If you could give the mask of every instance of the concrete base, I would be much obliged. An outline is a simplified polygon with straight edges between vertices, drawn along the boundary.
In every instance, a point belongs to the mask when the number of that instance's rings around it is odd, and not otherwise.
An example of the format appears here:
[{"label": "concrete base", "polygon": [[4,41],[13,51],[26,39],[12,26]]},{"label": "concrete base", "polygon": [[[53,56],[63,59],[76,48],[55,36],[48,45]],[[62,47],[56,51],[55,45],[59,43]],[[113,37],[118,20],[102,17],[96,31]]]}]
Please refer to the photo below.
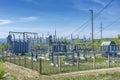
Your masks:
[{"label": "concrete base", "polygon": [[59,67],[59,65],[57,64],[54,66]]},{"label": "concrete base", "polygon": [[73,66],[73,64],[68,64],[71,66]]},{"label": "concrete base", "polygon": [[69,63],[67,62],[65,62],[65,65],[69,65]]},{"label": "concrete base", "polygon": [[52,66],[54,66],[54,63],[49,64]]}]

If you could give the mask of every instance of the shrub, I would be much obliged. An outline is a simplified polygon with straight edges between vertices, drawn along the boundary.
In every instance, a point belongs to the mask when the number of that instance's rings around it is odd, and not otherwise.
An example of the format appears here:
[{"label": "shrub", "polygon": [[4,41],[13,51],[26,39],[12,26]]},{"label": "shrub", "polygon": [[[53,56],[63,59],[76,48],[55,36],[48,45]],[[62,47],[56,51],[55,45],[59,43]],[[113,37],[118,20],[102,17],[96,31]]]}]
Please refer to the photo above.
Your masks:
[{"label": "shrub", "polygon": [[0,80],[2,80],[5,73],[6,73],[3,67],[2,62],[0,62]]}]

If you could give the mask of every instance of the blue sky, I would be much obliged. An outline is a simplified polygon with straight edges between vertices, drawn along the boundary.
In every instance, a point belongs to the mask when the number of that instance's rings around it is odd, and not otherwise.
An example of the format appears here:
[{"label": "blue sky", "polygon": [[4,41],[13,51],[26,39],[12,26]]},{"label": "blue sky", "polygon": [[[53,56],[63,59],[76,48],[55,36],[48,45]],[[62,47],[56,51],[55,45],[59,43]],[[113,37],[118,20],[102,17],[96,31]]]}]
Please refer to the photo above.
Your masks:
[{"label": "blue sky", "polygon": [[[96,16],[97,12],[102,9],[105,5],[109,3],[112,0],[0,0],[0,36],[1,38],[5,38],[8,34],[9,31],[20,31],[37,32],[41,35],[43,32],[46,36],[49,31],[49,34],[54,34],[54,31],[56,28],[58,36],[63,37],[69,36],[74,30],[74,39],[78,34],[81,39],[85,34],[87,36],[85,37],[90,37],[91,29],[90,19],[91,17],[89,9],[93,9],[94,11],[94,16]],[[95,38],[100,38],[100,32],[99,34],[95,34],[100,31],[100,24],[102,21],[103,27],[103,28],[110,24],[116,19],[120,16],[120,9],[119,11],[120,5],[120,0],[115,0],[94,20],[94,30]],[[120,27],[120,20],[117,21],[117,22],[108,28],[106,28],[103,32],[103,37],[117,37],[117,36],[120,32],[119,33]],[[89,20],[87,25],[86,28],[84,28],[85,26],[79,29],[76,28],[80,27],[85,21]]]}]

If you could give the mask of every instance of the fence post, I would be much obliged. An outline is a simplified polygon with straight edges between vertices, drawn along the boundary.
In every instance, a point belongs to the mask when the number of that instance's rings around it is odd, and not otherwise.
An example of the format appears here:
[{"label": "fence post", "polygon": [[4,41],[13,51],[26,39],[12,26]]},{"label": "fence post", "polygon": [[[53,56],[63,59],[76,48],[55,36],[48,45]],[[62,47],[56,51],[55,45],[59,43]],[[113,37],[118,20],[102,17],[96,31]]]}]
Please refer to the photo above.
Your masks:
[{"label": "fence post", "polygon": [[6,56],[6,61],[8,61],[8,57],[7,59],[8,55],[7,56],[8,53],[6,51],[5,58]]},{"label": "fence post", "polygon": [[33,69],[33,57],[31,57],[31,69]]},{"label": "fence post", "polygon": [[2,59],[2,51],[0,49],[0,62]]},{"label": "fence post", "polygon": [[14,52],[14,64],[16,64],[16,57]]},{"label": "fence post", "polygon": [[77,54],[77,68],[79,71],[79,51]]},{"label": "fence post", "polygon": [[42,59],[40,57],[40,62],[39,69],[41,75],[42,73]]},{"label": "fence post", "polygon": [[11,52],[10,54],[10,64],[11,62]]},{"label": "fence post", "polygon": [[108,52],[108,68],[110,68],[110,56]]},{"label": "fence post", "polygon": [[4,54],[2,49],[2,61],[4,61]]},{"label": "fence post", "polygon": [[59,72],[61,72],[61,58],[59,54]]},{"label": "fence post", "polygon": [[117,58],[117,63],[119,68],[119,56],[118,55],[120,51],[119,52],[119,47],[120,45],[118,43],[118,47]]},{"label": "fence post", "polygon": [[96,57],[94,51],[93,52],[93,69],[96,69]]},{"label": "fence post", "polygon": [[24,57],[24,67],[26,67],[26,54]]},{"label": "fence post", "polygon": [[20,55],[19,53],[18,60],[18,65],[20,66],[21,65],[20,60]]}]

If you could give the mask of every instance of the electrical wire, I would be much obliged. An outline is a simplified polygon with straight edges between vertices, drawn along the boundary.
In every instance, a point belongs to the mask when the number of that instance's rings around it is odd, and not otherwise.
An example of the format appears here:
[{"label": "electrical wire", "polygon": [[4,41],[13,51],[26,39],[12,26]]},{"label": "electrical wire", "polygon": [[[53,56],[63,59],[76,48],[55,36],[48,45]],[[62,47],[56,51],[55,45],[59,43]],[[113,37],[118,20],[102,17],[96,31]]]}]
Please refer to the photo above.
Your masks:
[{"label": "electrical wire", "polygon": [[[116,0],[111,0],[109,3],[100,10],[99,10],[94,18],[94,21],[106,8],[114,1]],[[80,32],[85,31],[83,30],[89,26],[85,26]]]},{"label": "electrical wire", "polygon": [[[112,26],[114,24],[120,20],[120,17],[119,17],[116,19],[111,23],[102,29],[102,31],[103,31],[108,28]],[[99,31],[94,34],[97,35],[101,32]]]},{"label": "electrical wire", "polygon": [[[99,11],[98,11],[96,16],[93,18],[96,19],[108,6],[114,1],[116,0],[111,0],[110,2]],[[79,27],[73,31],[70,35],[69,35],[65,37],[68,37],[72,34],[80,30],[84,25],[89,24],[87,23],[91,20],[89,19]],[[84,29],[88,27],[88,25],[84,27],[81,31],[82,33],[83,29]]]},{"label": "electrical wire", "polygon": [[114,1],[116,0],[111,0],[110,2],[99,11],[97,13],[95,17],[94,18],[94,19],[98,17],[109,5],[110,7],[110,4]]}]

